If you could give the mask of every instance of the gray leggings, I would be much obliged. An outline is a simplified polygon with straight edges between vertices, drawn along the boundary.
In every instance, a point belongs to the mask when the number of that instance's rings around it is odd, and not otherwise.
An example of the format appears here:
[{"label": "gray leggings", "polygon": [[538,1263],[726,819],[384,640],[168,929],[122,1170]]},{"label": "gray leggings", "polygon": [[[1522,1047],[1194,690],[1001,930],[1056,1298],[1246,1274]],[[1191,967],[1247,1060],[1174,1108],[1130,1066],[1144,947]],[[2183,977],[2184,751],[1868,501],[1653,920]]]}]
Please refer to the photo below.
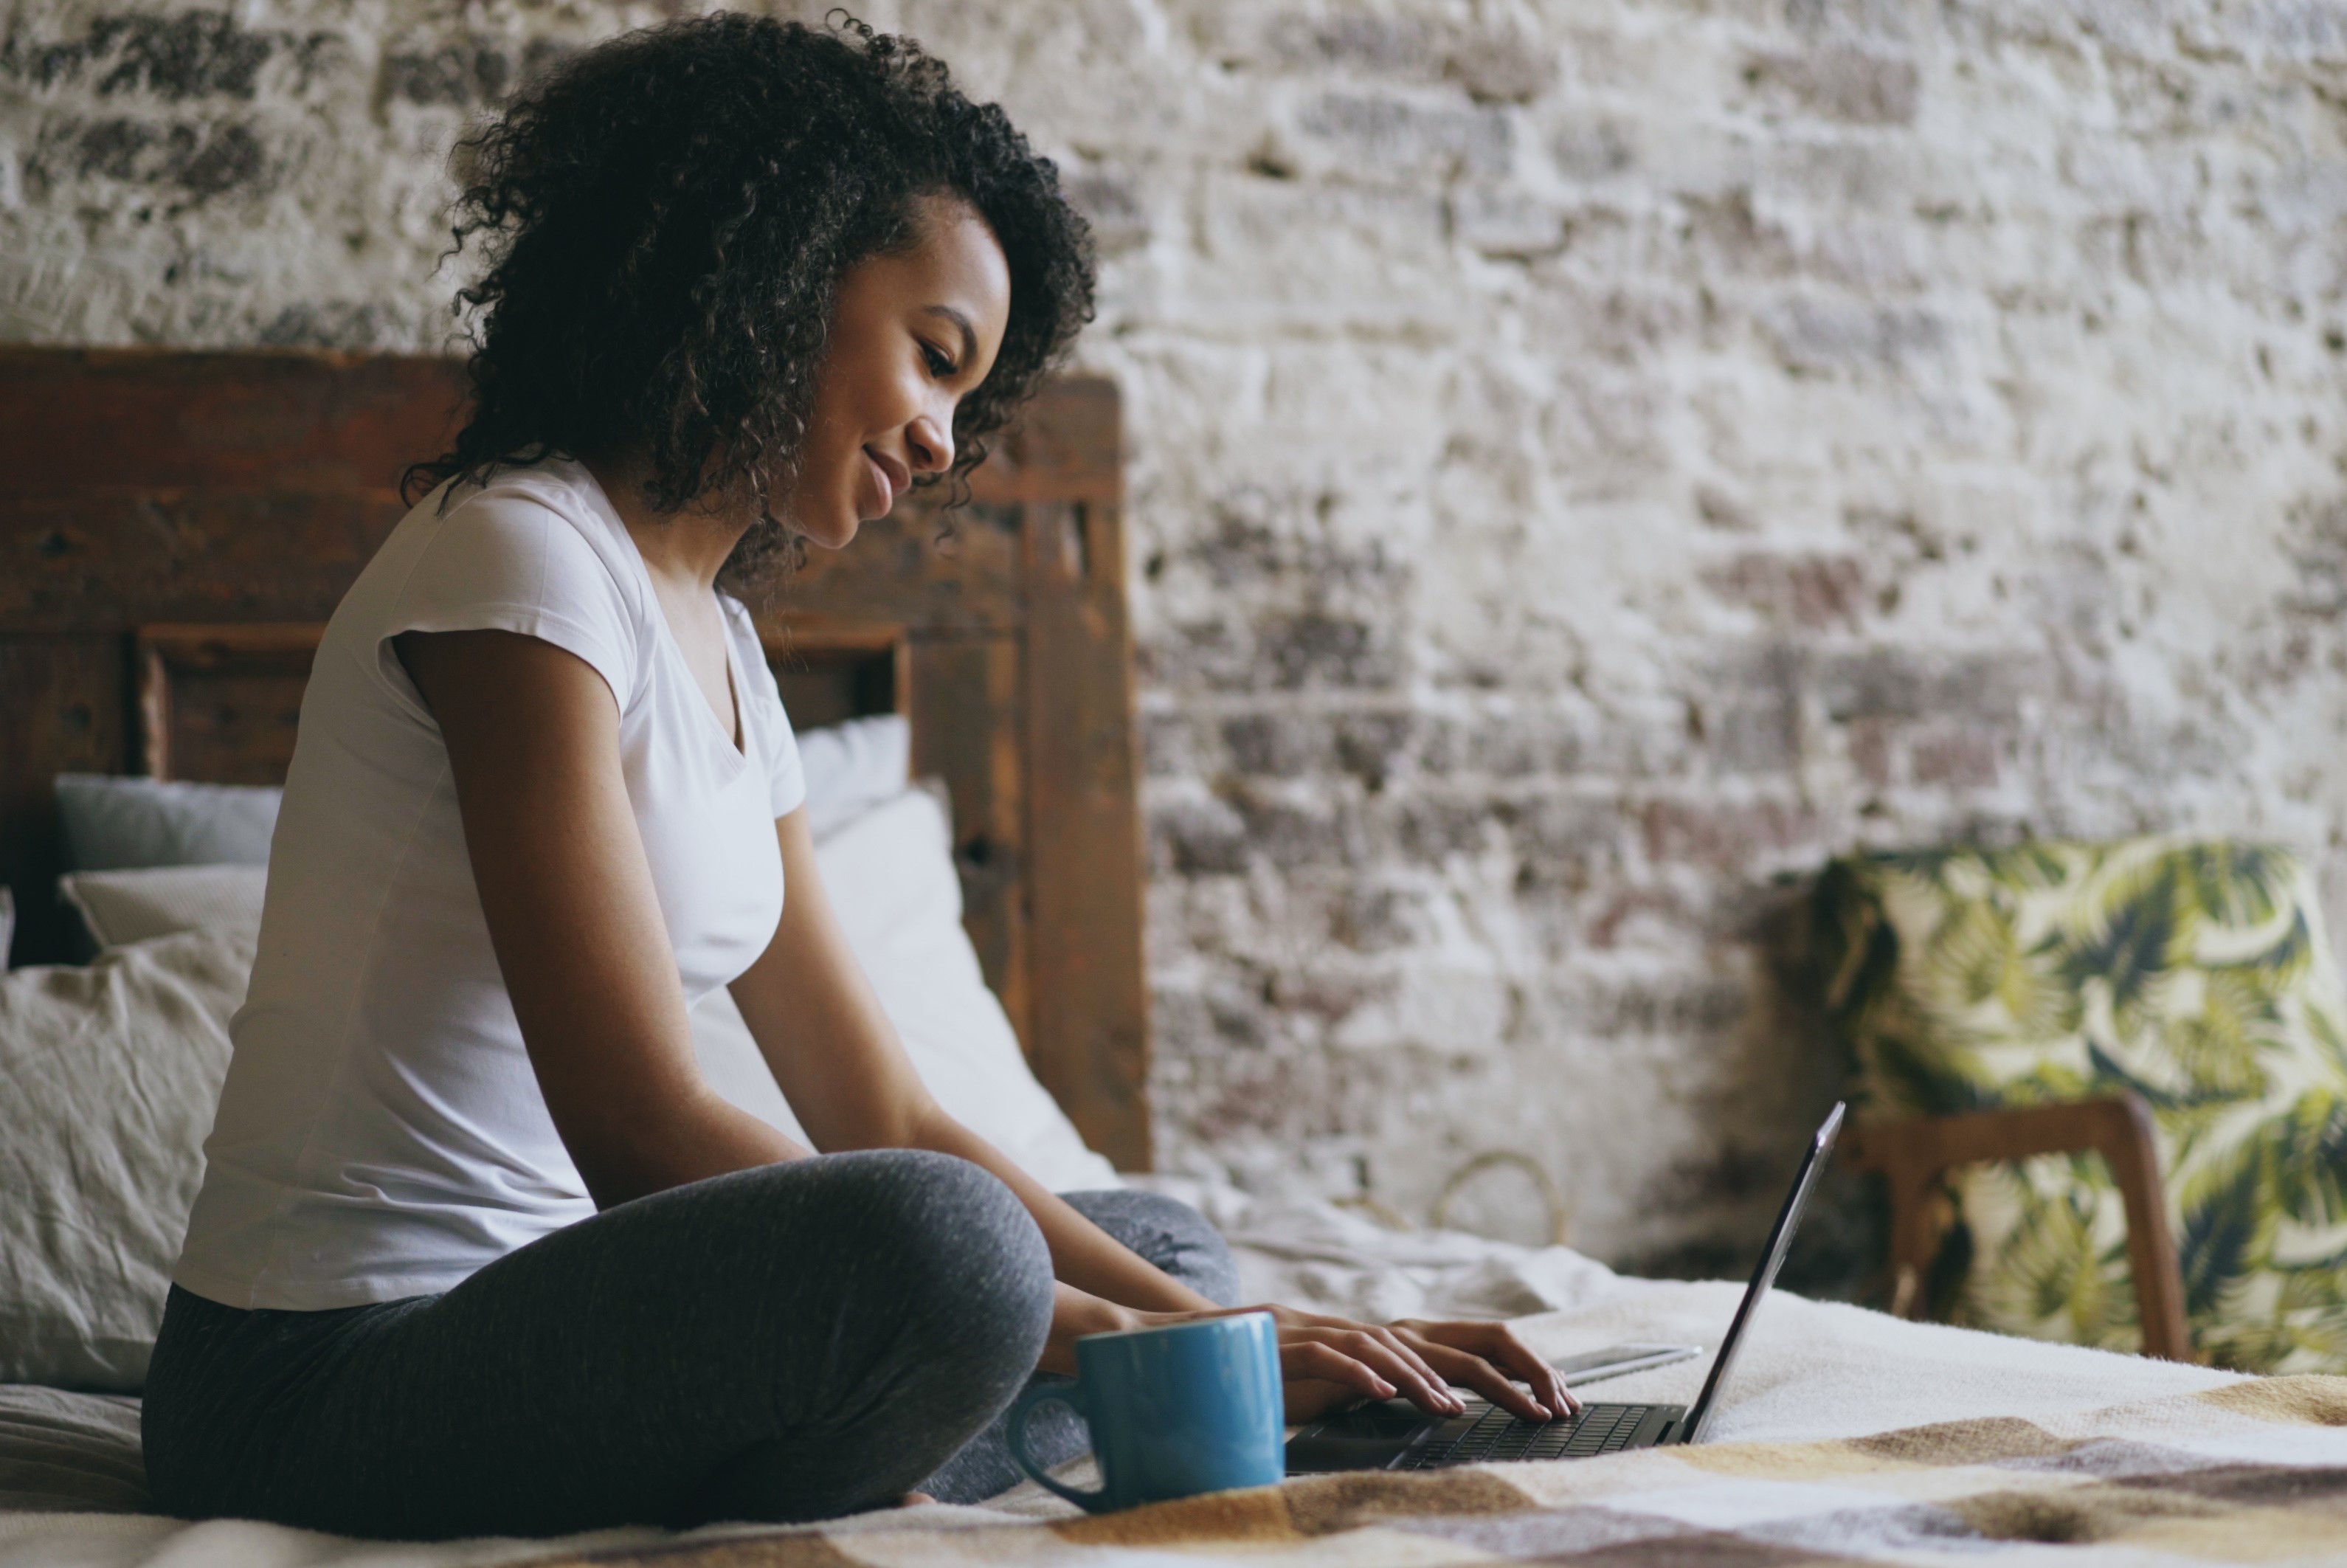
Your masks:
[{"label": "gray leggings", "polygon": [[[561,1533],[616,1524],[808,1520],[868,1510],[919,1488],[950,1501],[976,1501],[1016,1482],[999,1418],[1033,1371],[1051,1318],[1052,1269],[1039,1229],[1005,1184],[973,1164],[925,1152],[886,1151],[818,1157],[697,1183],[612,1208],[498,1259],[446,1294],[329,1311],[244,1311],[173,1289],[150,1366],[143,1415],[148,1481],[156,1507],[183,1516],[237,1515],[379,1539]],[[1191,1209],[1151,1194],[1118,1191],[1072,1194],[1067,1200],[1128,1246],[1215,1300],[1232,1303],[1236,1281],[1222,1239]],[[1040,1415],[1030,1437],[1054,1463],[1082,1450],[1080,1428]]]}]

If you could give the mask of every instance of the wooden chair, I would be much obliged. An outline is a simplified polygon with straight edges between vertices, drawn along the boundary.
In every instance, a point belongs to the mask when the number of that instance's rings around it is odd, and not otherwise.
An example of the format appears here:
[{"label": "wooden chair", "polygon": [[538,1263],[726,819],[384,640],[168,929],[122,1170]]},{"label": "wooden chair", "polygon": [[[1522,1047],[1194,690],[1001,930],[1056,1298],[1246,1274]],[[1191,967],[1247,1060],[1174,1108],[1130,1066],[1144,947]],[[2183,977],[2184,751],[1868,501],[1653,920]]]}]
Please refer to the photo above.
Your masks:
[{"label": "wooden chair", "polygon": [[1923,1317],[1927,1304],[1923,1281],[1952,1216],[1942,1179],[1951,1169],[1968,1164],[2060,1153],[2099,1153],[2123,1194],[2130,1261],[2137,1301],[2144,1354],[2178,1362],[2195,1359],[2185,1320],[2183,1287],[2177,1249],[2167,1219],[2153,1121],[2140,1097],[2126,1093],[2068,1103],[1890,1120],[1862,1125],[1844,1138],[1845,1159],[1855,1168],[1880,1173],[1889,1186],[1892,1221],[1891,1256],[1893,1314],[1911,1318]]}]

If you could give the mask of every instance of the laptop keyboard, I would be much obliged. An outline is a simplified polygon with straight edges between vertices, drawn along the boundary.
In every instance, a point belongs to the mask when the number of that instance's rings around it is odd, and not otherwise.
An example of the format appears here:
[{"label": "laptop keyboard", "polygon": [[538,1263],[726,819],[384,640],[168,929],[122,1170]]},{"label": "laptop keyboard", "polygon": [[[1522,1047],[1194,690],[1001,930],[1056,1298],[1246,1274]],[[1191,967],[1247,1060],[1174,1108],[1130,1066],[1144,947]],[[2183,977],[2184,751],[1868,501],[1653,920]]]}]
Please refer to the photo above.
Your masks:
[{"label": "laptop keyboard", "polygon": [[1476,1462],[1586,1457],[1615,1451],[1628,1446],[1653,1407],[1644,1405],[1602,1404],[1585,1406],[1580,1418],[1540,1423],[1526,1422],[1495,1405],[1478,1416],[1462,1417],[1447,1423],[1435,1436],[1405,1456],[1398,1469],[1419,1470]]}]

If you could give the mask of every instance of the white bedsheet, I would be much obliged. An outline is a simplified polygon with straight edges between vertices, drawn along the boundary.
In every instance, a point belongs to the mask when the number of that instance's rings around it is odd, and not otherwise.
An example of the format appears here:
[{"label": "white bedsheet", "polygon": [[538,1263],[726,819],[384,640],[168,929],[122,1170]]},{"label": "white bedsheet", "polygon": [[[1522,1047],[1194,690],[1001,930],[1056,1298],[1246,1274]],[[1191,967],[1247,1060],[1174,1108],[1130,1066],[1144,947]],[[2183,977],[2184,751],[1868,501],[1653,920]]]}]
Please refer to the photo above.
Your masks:
[{"label": "white bedsheet", "polygon": [[[1232,1237],[1248,1296],[1362,1316],[1451,1315],[1513,1317],[1539,1350],[1556,1356],[1631,1338],[1717,1345],[1742,1286],[1628,1279],[1566,1248],[1529,1249],[1452,1232],[1393,1232],[1359,1214],[1318,1203],[1271,1202],[1164,1177],[1148,1183],[1196,1204]],[[1841,1437],[1968,1417],[2048,1415],[2206,1389],[2236,1379],[2232,1374],[1895,1320],[1873,1312],[1777,1294],[1758,1319],[1711,1435],[1717,1440]],[[655,1530],[610,1532],[557,1542],[490,1540],[430,1545],[375,1544],[241,1522],[189,1523],[137,1513],[27,1512],[62,1463],[91,1466],[79,1507],[120,1507],[131,1485],[125,1403],[38,1390],[0,1390],[0,1568],[202,1568],[215,1563],[253,1568],[467,1568],[546,1553],[665,1539]],[[1592,1394],[1610,1399],[1690,1401],[1699,1388],[1706,1362],[1696,1360],[1600,1384]],[[1067,1507],[1028,1486],[998,1500],[989,1511],[1020,1517]]]}]

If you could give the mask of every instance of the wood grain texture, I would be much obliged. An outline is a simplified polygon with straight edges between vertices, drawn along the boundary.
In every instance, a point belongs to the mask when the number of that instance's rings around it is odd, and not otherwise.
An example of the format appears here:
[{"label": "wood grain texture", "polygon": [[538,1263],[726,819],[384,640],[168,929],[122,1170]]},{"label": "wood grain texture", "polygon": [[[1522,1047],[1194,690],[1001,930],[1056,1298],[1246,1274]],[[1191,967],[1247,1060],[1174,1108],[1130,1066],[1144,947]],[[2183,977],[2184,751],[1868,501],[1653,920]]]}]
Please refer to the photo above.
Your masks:
[{"label": "wood grain texture", "polygon": [[1037,1006],[1030,1048],[1036,1071],[1093,1145],[1122,1168],[1145,1170],[1152,1165],[1143,901],[1143,860],[1135,802],[1138,764],[1121,518],[1112,504],[1063,500],[1032,505],[1025,531],[1030,600],[1026,665],[1028,764],[1031,779],[1029,843]]},{"label": "wood grain texture", "polygon": [[1030,958],[1027,781],[1020,733],[1023,714],[1020,677],[1022,653],[1019,639],[999,636],[971,639],[919,638],[910,647],[912,766],[915,776],[943,778],[951,794],[955,862],[962,890],[965,923],[989,985],[996,992],[1030,1057],[1033,1053],[1035,983]]},{"label": "wood grain texture", "polygon": [[2096,1153],[2104,1156],[2120,1189],[2127,1222],[2130,1270],[2137,1290],[2145,1355],[2178,1361],[2193,1360],[2177,1249],[2167,1218],[2153,1122],[2141,1098],[2130,1093],[2060,1104],[1870,1122],[1857,1130],[1847,1149],[1853,1164],[1882,1173],[1890,1187],[1893,1221],[1894,1309],[1903,1316],[1921,1316],[1926,1296],[1920,1284],[1938,1251],[1948,1217],[1940,1182],[1946,1172],[1960,1165],[2058,1153]]},{"label": "wood grain texture", "polygon": [[[406,509],[397,489],[402,467],[445,446],[464,394],[461,365],[399,355],[0,349],[0,869],[20,907],[17,961],[65,956],[52,885],[61,864],[50,780],[57,771],[153,768],[162,776],[258,784],[282,779],[315,631]],[[1104,381],[1051,384],[970,479],[971,505],[947,516],[928,489],[840,552],[815,551],[757,612],[777,680],[802,726],[894,709],[912,719],[916,771],[944,777],[952,794],[967,924],[981,962],[1042,1077],[1093,1144],[1126,1169],[1149,1162],[1139,836],[1120,514],[1122,462],[1119,398]]]},{"label": "wood grain texture", "polygon": [[323,626],[319,621],[238,625],[169,625],[142,627],[134,639],[140,752],[146,773],[154,777],[243,784],[282,784],[292,758],[302,695]]}]

